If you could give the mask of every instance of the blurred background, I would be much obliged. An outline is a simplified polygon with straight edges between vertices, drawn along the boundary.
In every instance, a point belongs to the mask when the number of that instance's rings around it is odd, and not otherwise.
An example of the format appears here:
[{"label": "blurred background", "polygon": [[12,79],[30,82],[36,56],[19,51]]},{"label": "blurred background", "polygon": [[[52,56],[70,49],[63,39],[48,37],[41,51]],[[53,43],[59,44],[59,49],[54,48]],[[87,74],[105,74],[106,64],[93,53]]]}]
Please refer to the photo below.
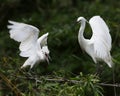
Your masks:
[{"label": "blurred background", "polygon": [[[26,59],[19,56],[20,52],[18,48],[20,43],[14,41],[14,40],[10,39],[7,27],[9,19],[14,21],[21,22],[33,25],[40,29],[40,36],[45,33],[49,32],[48,42],[48,46],[50,51],[50,55],[52,59],[48,65],[47,62],[43,62],[35,66],[32,70],[36,76],[44,76],[48,75],[53,76],[53,73],[60,74],[70,78],[79,75],[81,71],[84,75],[93,74],[96,72],[96,66],[90,57],[86,53],[82,51],[79,45],[77,37],[80,24],[76,23],[76,21],[79,16],[83,16],[88,20],[95,15],[100,15],[105,21],[109,27],[112,40],[112,47],[111,54],[114,60],[115,67],[114,67],[116,83],[120,83],[120,39],[119,41],[120,35],[120,0],[0,0],[0,74],[1,72],[0,81],[0,92],[1,96],[12,96],[20,92],[24,96],[48,96],[47,94],[52,94],[50,96],[58,96],[57,93],[62,89],[57,88],[55,86],[61,87],[59,85],[55,85],[54,84],[55,89],[50,92],[48,91],[49,87],[44,90],[38,89],[42,86],[40,85],[36,87],[34,82],[30,80],[24,79],[22,77],[27,76],[22,73],[28,72],[29,68],[23,69],[21,74],[20,68]],[[100,82],[113,83],[113,79],[112,76],[113,72],[104,62],[100,62],[103,71],[99,77]],[[114,96],[113,87],[102,86],[103,91],[102,92],[103,95],[65,95],[59,95],[62,96]],[[84,35],[86,38],[90,38],[92,34],[91,30],[89,25],[87,24]],[[120,89],[118,86],[116,89],[117,96],[120,96]],[[12,88],[9,86],[15,87],[17,89]],[[15,76],[22,76],[19,78]],[[11,84],[9,81],[12,81],[12,86]],[[54,86],[50,85],[48,86]]]}]

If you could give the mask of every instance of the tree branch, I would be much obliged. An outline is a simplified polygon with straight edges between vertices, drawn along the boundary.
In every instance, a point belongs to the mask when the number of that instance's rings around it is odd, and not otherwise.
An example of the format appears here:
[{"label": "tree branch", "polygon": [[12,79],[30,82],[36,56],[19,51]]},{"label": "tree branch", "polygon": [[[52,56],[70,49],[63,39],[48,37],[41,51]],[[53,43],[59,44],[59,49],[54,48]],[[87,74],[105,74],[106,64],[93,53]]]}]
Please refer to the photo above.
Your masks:
[{"label": "tree branch", "polygon": [[120,87],[120,84],[115,83],[117,84],[111,84],[101,83],[97,83],[102,86],[115,87]]},{"label": "tree branch", "polygon": [[[58,83],[66,82],[76,84],[82,83],[82,81],[77,80],[73,80],[62,78],[63,77],[57,78],[51,78],[47,77],[43,78],[31,77],[32,76],[27,77],[29,76],[25,77],[17,76],[17,78],[27,79],[34,80],[37,82],[42,83],[43,81],[54,82],[60,82]],[[112,87],[120,87],[120,84],[116,84],[118,83],[114,84],[110,84],[102,83],[97,83],[98,85]]]}]

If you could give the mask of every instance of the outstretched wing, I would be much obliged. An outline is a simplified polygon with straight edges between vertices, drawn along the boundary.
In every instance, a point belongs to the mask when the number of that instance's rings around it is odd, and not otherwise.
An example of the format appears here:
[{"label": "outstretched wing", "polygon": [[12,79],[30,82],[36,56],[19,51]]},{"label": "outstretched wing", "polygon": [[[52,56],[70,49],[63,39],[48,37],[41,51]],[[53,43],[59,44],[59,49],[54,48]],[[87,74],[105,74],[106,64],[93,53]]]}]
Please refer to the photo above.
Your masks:
[{"label": "outstretched wing", "polygon": [[28,57],[31,56],[31,55],[35,50],[36,43],[38,38],[39,31],[40,30],[35,27],[34,26],[22,23],[20,23],[12,21],[8,21],[11,25],[6,26],[8,27],[9,30],[10,28],[9,34],[10,32],[10,37],[16,41],[21,42],[19,47],[20,51],[21,51],[20,56],[24,57]]},{"label": "outstretched wing", "polygon": [[48,54],[49,54],[49,50],[47,46],[47,38],[49,34],[50,33],[45,33],[47,34],[43,34],[38,40],[39,41],[37,41],[42,51]]},{"label": "outstretched wing", "polygon": [[101,58],[105,58],[109,57],[111,48],[111,37],[109,33],[109,29],[105,22],[104,21],[100,16],[95,16],[91,18],[89,22],[93,32],[93,34],[91,38],[92,43],[93,41],[94,46],[95,54],[97,54],[97,56]]}]

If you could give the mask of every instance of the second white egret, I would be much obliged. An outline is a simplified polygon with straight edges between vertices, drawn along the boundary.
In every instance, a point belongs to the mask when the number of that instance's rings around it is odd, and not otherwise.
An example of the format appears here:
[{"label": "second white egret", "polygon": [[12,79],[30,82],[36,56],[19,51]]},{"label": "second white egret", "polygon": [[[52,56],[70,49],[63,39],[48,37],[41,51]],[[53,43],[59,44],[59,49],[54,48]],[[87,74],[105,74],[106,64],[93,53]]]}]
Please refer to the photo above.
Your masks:
[{"label": "second white egret", "polygon": [[91,56],[94,62],[97,63],[97,61],[103,61],[111,68],[113,64],[112,59],[110,52],[111,48],[111,41],[112,41],[111,37],[109,33],[109,29],[104,20],[99,16],[93,16],[89,21],[89,23],[92,29],[92,37],[89,39],[84,38],[84,35],[83,35],[85,27],[87,21],[84,17],[80,17],[77,19],[78,20],[76,21],[81,23],[81,26],[79,30],[78,37],[78,41],[81,47],[81,49],[82,49],[90,56]]}]

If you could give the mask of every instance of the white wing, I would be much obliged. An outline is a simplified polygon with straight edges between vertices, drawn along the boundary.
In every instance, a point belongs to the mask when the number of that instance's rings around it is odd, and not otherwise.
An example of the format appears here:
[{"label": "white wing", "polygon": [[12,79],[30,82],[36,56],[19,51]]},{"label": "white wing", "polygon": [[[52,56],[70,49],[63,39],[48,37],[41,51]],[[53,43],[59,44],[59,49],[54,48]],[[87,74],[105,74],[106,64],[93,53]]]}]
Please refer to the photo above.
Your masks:
[{"label": "white wing", "polygon": [[94,46],[95,54],[99,57],[103,59],[108,58],[110,57],[111,43],[111,37],[109,33],[109,29],[105,22],[104,21],[100,16],[95,16],[91,18],[89,22],[92,29],[93,33],[91,40],[93,42]]},{"label": "white wing", "polygon": [[19,47],[20,51],[21,51],[20,56],[24,57],[28,57],[32,55],[31,54],[36,50],[35,48],[38,37],[39,31],[40,30],[35,27],[34,26],[22,23],[15,22],[13,21],[9,21],[10,24],[12,24],[7,26],[8,28],[9,30],[10,28],[9,34],[10,32],[10,37],[16,41],[21,42]]},{"label": "white wing", "polygon": [[47,38],[49,34],[50,33],[45,33],[47,34],[44,34],[39,38],[37,42],[38,42],[39,45],[40,43],[40,49],[41,47],[42,51],[47,53],[48,54],[49,54],[49,50],[47,46]]}]

